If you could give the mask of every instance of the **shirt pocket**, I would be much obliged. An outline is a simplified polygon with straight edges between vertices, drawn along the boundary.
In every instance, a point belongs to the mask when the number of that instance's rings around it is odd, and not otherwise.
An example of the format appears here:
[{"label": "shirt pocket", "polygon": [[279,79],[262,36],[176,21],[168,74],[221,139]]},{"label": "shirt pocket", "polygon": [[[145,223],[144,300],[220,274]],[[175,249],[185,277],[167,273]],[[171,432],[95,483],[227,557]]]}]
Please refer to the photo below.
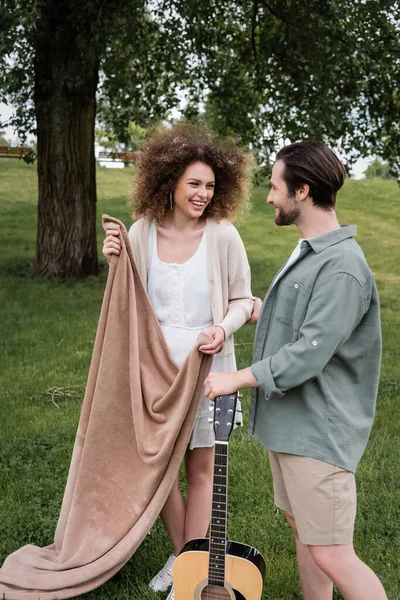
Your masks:
[{"label": "shirt pocket", "polygon": [[276,305],[275,318],[278,322],[291,327],[294,331],[298,331],[303,323],[307,308],[311,291],[303,285],[300,281],[287,277],[279,283],[275,304]]}]

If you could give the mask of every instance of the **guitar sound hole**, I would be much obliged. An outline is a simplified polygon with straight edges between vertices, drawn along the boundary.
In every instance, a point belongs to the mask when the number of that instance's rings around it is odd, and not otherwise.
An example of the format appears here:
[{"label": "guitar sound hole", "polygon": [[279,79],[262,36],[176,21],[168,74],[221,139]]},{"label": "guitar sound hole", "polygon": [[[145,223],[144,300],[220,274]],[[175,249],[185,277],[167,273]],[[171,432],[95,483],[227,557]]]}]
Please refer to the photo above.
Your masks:
[{"label": "guitar sound hole", "polygon": [[212,585],[208,584],[201,592],[201,600],[235,600],[235,596],[231,594],[229,590],[224,587]]}]

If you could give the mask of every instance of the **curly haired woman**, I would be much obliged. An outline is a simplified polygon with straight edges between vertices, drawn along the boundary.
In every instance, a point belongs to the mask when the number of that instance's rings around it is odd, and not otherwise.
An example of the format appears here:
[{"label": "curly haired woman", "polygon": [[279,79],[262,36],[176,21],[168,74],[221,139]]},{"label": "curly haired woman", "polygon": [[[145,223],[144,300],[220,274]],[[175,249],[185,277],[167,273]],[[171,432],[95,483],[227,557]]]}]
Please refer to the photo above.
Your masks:
[{"label": "curly haired woman", "polygon": [[[250,162],[249,153],[226,142],[217,141],[212,133],[198,125],[179,123],[172,127],[159,129],[147,140],[139,159],[133,193],[136,220],[129,232],[130,242],[152,304],[174,361],[180,367],[203,330],[212,338],[212,343],[199,347],[202,352],[214,355],[212,371],[236,371],[233,335],[243,324],[256,319],[250,285],[250,271],[245,250],[239,234],[231,222],[248,203],[248,174]],[[172,566],[177,555],[188,540],[206,536],[211,512],[214,442],[213,424],[208,421],[214,404],[203,396],[185,460],[187,489],[187,499],[185,504],[177,479],[161,513],[161,517],[172,542],[174,552],[165,565],[149,584],[154,591],[166,591],[172,584]],[[119,237],[114,230],[108,230],[102,253],[107,257],[120,251]],[[175,598],[172,588],[167,600]]]}]

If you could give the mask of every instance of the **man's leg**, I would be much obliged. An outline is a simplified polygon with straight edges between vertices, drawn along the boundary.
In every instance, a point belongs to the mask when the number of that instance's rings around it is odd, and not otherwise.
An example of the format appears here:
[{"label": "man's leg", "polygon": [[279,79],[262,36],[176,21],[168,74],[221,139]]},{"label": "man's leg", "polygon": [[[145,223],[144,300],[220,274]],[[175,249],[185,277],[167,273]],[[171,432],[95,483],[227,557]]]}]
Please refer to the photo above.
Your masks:
[{"label": "man's leg", "polygon": [[296,544],[296,550],[299,574],[303,592],[304,600],[332,600],[333,583],[316,565],[312,557],[307,545],[302,543],[299,539],[298,533],[287,492],[284,474],[281,467],[282,454],[269,451],[269,460],[273,478],[274,496],[275,505],[283,511],[294,533]]},{"label": "man's leg", "polygon": [[380,581],[370,568],[357,557],[352,544],[347,544],[343,545],[321,546],[309,546],[309,551],[315,563],[335,584],[342,594],[345,600],[387,600],[387,596]]},{"label": "man's leg", "polygon": [[[325,462],[306,457],[279,453],[275,453],[274,460],[279,466],[290,509],[284,509],[290,524],[298,540],[296,542],[299,565],[299,571],[306,600],[332,598],[332,583],[328,586],[327,578],[334,583],[341,592],[346,600],[386,600],[386,594],[378,578],[356,555],[352,544],[354,523],[356,514],[356,487],[353,473]],[[324,574],[325,580],[309,561],[310,555],[318,570]],[[280,504],[286,503],[285,499]]]},{"label": "man's leg", "polygon": [[304,600],[332,600],[333,586],[332,580],[319,568],[315,562],[308,546],[300,541],[294,519],[292,513],[286,512],[284,513],[295,535],[297,560],[299,573],[303,594]]}]

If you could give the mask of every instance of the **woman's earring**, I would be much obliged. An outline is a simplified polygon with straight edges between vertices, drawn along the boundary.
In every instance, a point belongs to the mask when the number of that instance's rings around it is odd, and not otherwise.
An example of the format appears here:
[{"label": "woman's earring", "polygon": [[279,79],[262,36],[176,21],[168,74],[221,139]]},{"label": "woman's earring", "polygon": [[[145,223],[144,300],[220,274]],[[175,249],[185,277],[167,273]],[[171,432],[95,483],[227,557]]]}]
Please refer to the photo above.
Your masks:
[{"label": "woman's earring", "polygon": [[169,196],[170,209],[172,212],[173,208],[173,191],[171,190],[170,189]]}]

